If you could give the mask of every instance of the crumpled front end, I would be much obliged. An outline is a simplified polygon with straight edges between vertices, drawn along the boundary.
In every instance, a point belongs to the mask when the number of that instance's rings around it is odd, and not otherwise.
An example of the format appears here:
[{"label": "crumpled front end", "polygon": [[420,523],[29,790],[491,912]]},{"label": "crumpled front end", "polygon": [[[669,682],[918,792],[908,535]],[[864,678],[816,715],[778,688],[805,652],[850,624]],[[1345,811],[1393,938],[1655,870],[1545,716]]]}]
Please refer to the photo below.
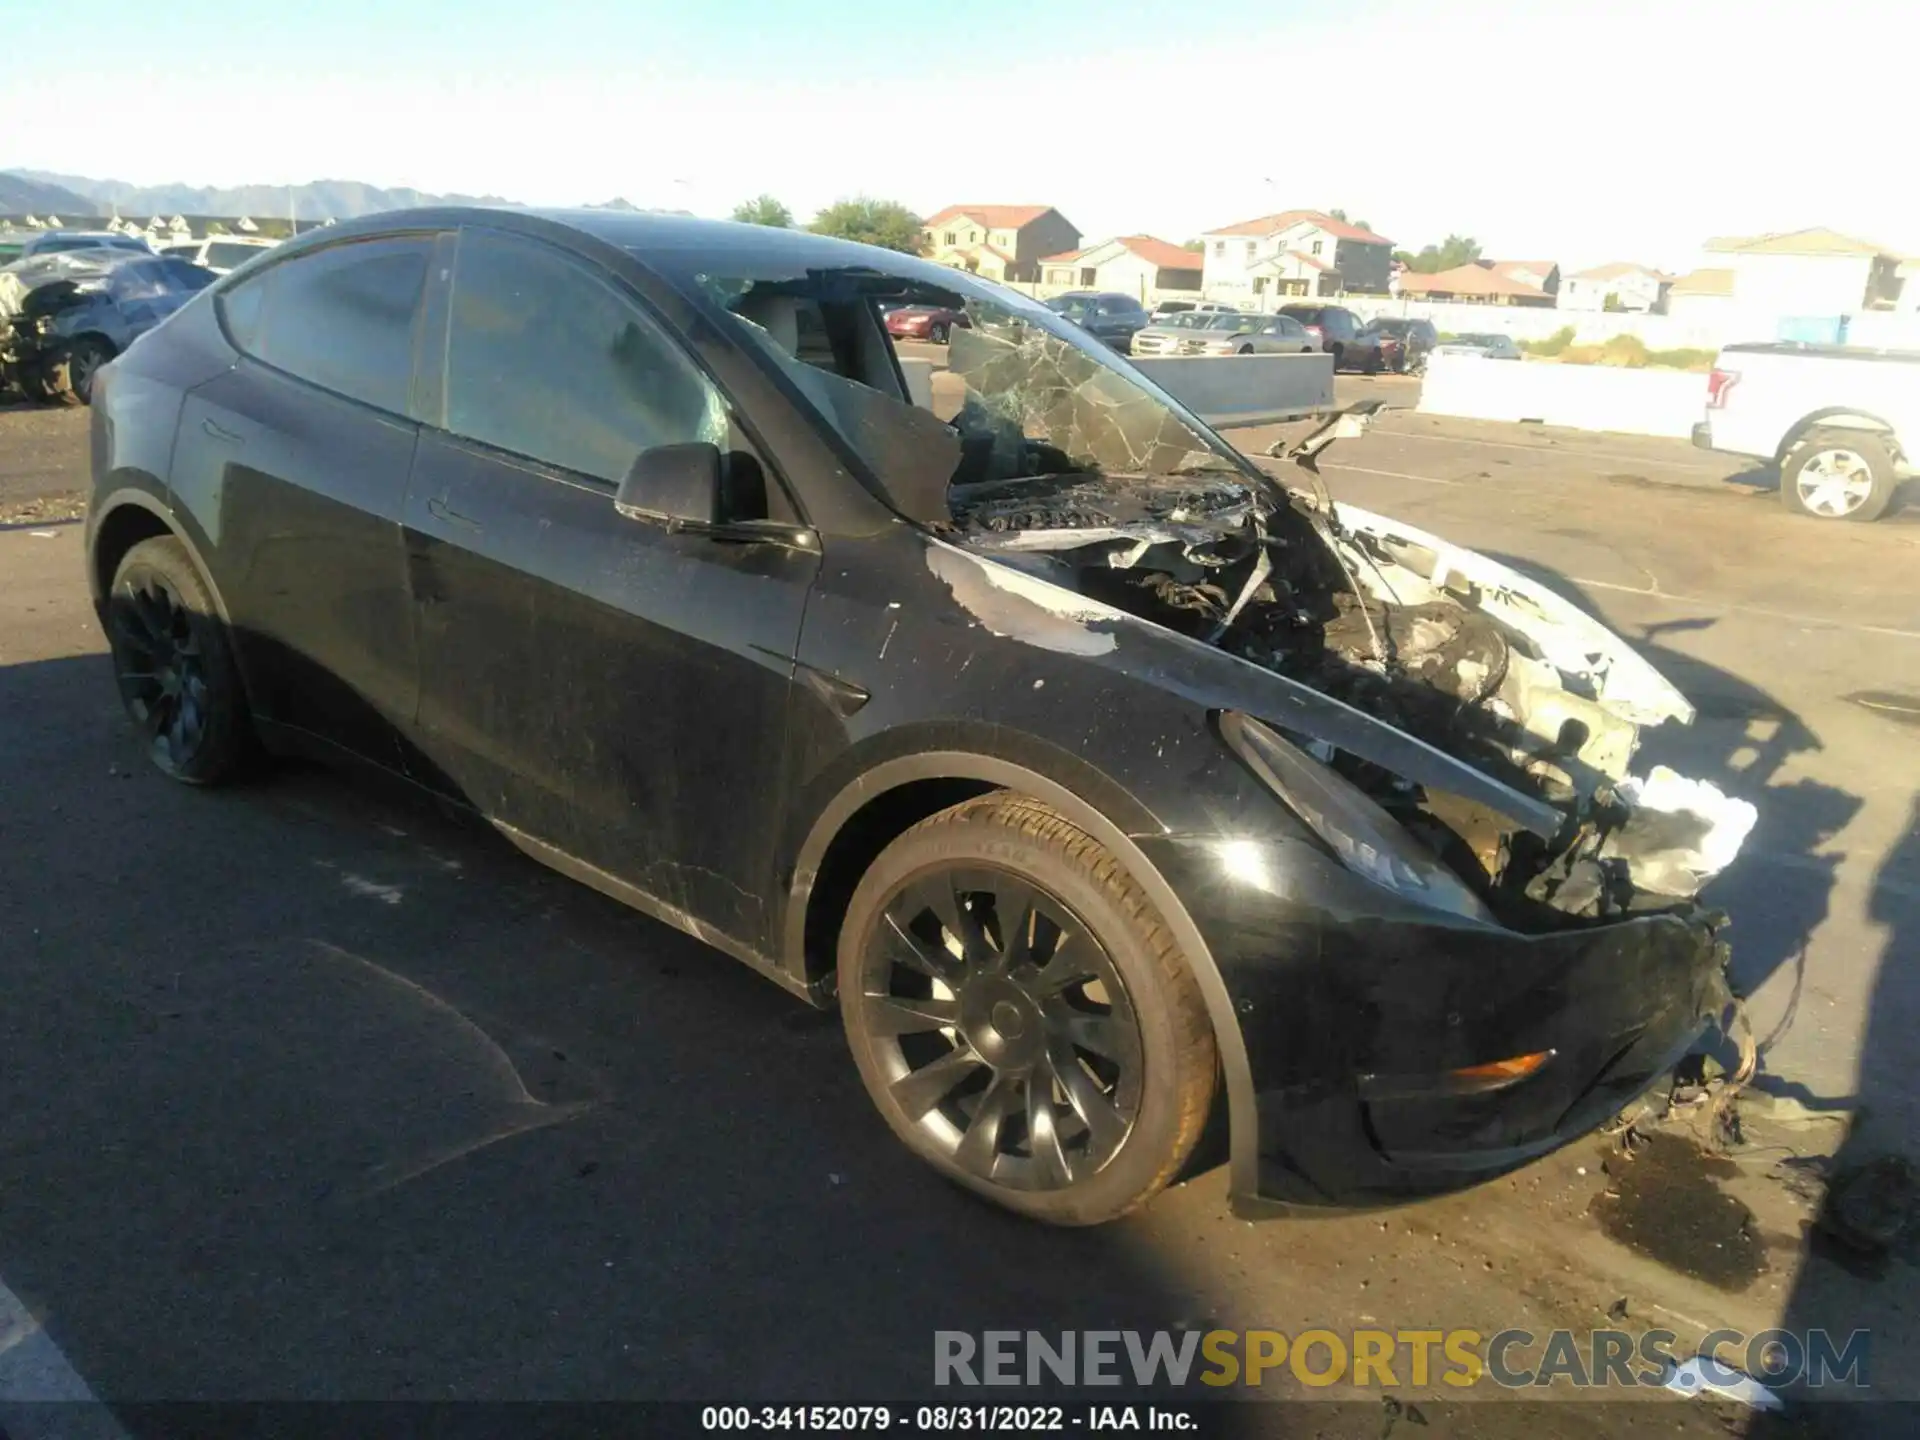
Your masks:
[{"label": "crumpled front end", "polygon": [[[1231,996],[1250,1071],[1258,1163],[1235,1159],[1241,1197],[1301,1203],[1365,1203],[1496,1174],[1586,1132],[1631,1101],[1680,1058],[1729,1003],[1722,917],[1700,907],[1699,890],[1734,859],[1756,820],[1752,805],[1662,767],[1632,771],[1643,726],[1693,720],[1694,707],[1627,644],[1565,599],[1508,567],[1408,526],[1330,501],[1311,461],[1326,440],[1364,427],[1343,416],[1293,453],[1313,482],[1311,492],[1263,491],[1210,468],[1127,474],[1082,467],[1013,483],[954,487],[960,543],[1002,569],[992,587],[963,584],[954,563],[937,566],[984,624],[1123,668],[1135,664],[1214,714],[1221,739],[1299,827],[1289,835],[1135,837],[1187,905]],[[1195,642],[1151,660],[1130,660],[1122,620],[1146,620]],[[1026,588],[1066,638],[998,614],[983,597]]]},{"label": "crumpled front end", "polygon": [[1090,602],[1153,622],[1325,696],[1472,770],[1471,783],[1452,788],[1430,766],[1417,775],[1251,699],[1242,708],[1282,729],[1317,761],[1379,806],[1472,887],[1499,921],[1524,932],[1618,919],[1686,903],[1735,856],[1757,818],[1751,804],[1662,768],[1638,777],[1630,769],[1644,725],[1692,721],[1694,707],[1621,639],[1553,591],[1484,556],[1319,494],[1263,495],[1236,477],[1205,469],[1168,474],[1072,473],[953,488],[954,513],[966,548]]}]

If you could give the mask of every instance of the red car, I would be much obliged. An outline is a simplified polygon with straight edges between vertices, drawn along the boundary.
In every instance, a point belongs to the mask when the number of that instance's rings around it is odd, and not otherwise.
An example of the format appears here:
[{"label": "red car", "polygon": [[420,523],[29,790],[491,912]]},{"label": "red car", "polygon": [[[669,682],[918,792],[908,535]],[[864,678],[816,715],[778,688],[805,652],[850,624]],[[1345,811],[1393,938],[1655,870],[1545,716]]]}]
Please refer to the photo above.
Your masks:
[{"label": "red car", "polygon": [[930,305],[909,305],[888,311],[885,317],[886,330],[895,338],[925,340],[937,344],[946,344],[951,328],[970,328],[970,322],[964,313],[948,308]]}]

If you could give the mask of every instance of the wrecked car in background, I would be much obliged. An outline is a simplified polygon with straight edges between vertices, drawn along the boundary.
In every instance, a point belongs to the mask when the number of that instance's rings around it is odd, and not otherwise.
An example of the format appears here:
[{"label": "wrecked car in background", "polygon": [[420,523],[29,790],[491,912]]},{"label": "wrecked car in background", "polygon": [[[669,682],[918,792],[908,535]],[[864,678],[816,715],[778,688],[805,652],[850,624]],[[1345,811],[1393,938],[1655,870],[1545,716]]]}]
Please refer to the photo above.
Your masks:
[{"label": "wrecked car in background", "polygon": [[[101,377],[87,557],[125,704],[160,769],[195,784],[235,775],[255,752],[357,755],[476,809],[525,852],[736,957],[814,1005],[838,1007],[861,1079],[894,1134],[942,1174],[1030,1217],[1095,1224],[1144,1204],[1186,1166],[1217,1102],[1226,1104],[1235,1203],[1368,1203],[1497,1174],[1601,1124],[1671,1066],[1728,1003],[1723,919],[1696,899],[1754,823],[1752,807],[1666,771],[1631,769],[1643,727],[1692,719],[1692,706],[1622,641],[1546,587],[1431,535],[1330,501],[1316,474],[1319,451],[1365,424],[1352,413],[1290,449],[1295,485],[1282,485],[1082,329],[1025,298],[924,262],[815,235],[660,216],[432,210],[381,216],[303,238],[220,283]],[[914,404],[881,314],[904,303],[957,309],[941,414]]]},{"label": "wrecked car in background", "polygon": [[89,400],[95,372],[213,281],[211,273],[181,260],[157,257],[147,250],[101,248],[60,252],[25,258],[0,269],[0,389],[10,384],[31,398],[81,405]]}]

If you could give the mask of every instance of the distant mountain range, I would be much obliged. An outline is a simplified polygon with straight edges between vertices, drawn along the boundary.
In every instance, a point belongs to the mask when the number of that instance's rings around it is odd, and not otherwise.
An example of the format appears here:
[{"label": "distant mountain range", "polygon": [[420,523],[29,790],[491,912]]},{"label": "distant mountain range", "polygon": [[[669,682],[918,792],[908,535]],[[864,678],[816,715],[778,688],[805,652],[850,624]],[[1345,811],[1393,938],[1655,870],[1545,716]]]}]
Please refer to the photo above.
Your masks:
[{"label": "distant mountain range", "polygon": [[[406,187],[384,188],[348,180],[322,180],[299,185],[245,185],[227,188],[172,184],[148,186],[33,170],[0,173],[0,213],[118,213],[126,217],[172,215],[286,217],[290,208],[300,221],[344,220],[388,210],[442,204],[512,205],[518,203],[496,196],[433,194]],[[639,208],[618,197],[596,208],[633,210]]]},{"label": "distant mountain range", "polygon": [[0,213],[57,213],[62,210],[84,213],[91,211],[93,202],[75,191],[58,185],[30,179],[16,174],[0,173]]}]

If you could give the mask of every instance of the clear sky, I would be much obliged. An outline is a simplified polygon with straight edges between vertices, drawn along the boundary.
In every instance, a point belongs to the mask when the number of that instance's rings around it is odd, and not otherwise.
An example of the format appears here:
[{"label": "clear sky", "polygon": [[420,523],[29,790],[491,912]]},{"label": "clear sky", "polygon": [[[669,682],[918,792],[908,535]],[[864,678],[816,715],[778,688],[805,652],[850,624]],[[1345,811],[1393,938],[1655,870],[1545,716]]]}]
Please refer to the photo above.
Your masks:
[{"label": "clear sky", "polygon": [[243,184],[335,178],[565,205],[611,198],[713,215],[766,190],[801,216],[856,192],[899,199],[923,214],[951,201],[1055,204],[1089,237],[1146,231],[1171,240],[1283,208],[1343,208],[1410,249],[1458,230],[1478,237],[1489,255],[1588,264],[1623,258],[1689,268],[1706,236],[1824,224],[1920,254],[1913,67],[1920,16],[1909,3],[1647,0],[1419,0],[1189,0],[1181,5],[1118,0],[512,0],[332,0],[251,6],[224,0],[88,0],[71,49],[45,43],[66,23],[26,24],[34,0],[0,0],[0,34],[38,37],[10,55],[0,94],[0,169],[24,167],[142,183]]}]

